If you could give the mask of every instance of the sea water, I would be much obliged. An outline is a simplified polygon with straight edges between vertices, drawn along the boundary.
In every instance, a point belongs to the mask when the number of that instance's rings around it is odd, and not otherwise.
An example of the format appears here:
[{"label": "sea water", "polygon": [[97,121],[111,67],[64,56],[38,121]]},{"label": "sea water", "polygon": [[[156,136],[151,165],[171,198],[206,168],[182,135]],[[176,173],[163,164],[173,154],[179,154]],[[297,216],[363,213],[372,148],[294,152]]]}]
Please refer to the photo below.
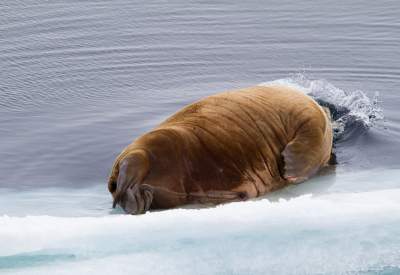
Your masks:
[{"label": "sea water", "polygon": [[[357,169],[350,171],[345,164],[340,164],[340,151],[338,164],[305,183],[289,187],[255,200],[233,203],[207,208],[185,208],[148,213],[140,216],[127,216],[119,209],[112,209],[110,196],[104,185],[95,184],[89,187],[72,189],[56,187],[16,191],[10,188],[1,188],[0,218],[0,272],[7,274],[51,273],[55,274],[86,273],[107,274],[115,271],[124,273],[147,274],[150,270],[156,274],[263,274],[267,271],[276,274],[373,274],[377,273],[394,274],[400,272],[400,238],[396,235],[400,224],[400,194],[399,183],[400,169],[391,168]],[[337,107],[349,107],[349,112],[338,120],[345,132],[357,121],[363,128],[350,136],[343,137],[343,133],[337,133],[336,149],[340,149],[343,143],[367,132],[383,119],[379,106],[363,94],[359,97],[350,92],[344,97],[343,91],[323,81],[306,79],[302,76],[272,81],[261,85],[276,83],[293,86],[316,98],[325,98],[332,94],[340,95],[329,99]],[[310,89],[318,83],[318,89]]]},{"label": "sea water", "polygon": [[[0,274],[313,274],[400,274],[400,124],[398,87],[400,82],[400,4],[396,1],[300,1],[104,1],[100,0],[78,1],[5,1],[0,6]],[[130,142],[188,103],[219,91],[272,83],[293,86],[323,103],[328,103],[334,114],[336,165],[304,183],[286,188],[258,199],[210,207],[189,207],[148,213],[138,216],[127,216],[119,209],[112,209],[112,200],[107,190],[107,177],[115,157]]]}]

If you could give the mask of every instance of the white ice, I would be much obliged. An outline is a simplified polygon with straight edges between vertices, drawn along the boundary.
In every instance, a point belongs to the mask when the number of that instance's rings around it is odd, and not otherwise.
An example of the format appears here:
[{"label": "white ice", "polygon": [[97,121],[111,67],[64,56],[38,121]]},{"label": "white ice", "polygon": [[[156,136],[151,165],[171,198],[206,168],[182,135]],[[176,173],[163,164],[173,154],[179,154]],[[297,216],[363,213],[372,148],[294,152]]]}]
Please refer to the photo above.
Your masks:
[{"label": "white ice", "polygon": [[[339,165],[335,171],[319,176],[297,186],[291,186],[257,200],[227,204],[211,208],[193,209],[178,209],[149,213],[139,216],[129,216],[111,208],[111,198],[104,184],[82,189],[38,189],[30,191],[0,189],[0,274],[231,274],[400,274],[400,169],[376,169],[364,171],[353,171],[345,165]],[[361,92],[345,92],[324,81],[311,81],[301,77],[278,80],[274,83],[296,86],[307,93],[317,93],[318,97],[350,109],[353,115],[370,127],[378,120],[382,118],[381,109]]]},{"label": "white ice", "polygon": [[[400,170],[373,170],[364,172],[340,173],[318,177],[306,183],[290,187],[260,200],[226,204],[215,208],[195,209],[179,209],[150,213],[139,216],[130,216],[117,213],[105,214],[103,208],[110,212],[111,199],[104,190],[97,187],[78,191],[73,196],[66,190],[51,190],[55,196],[66,195],[57,199],[68,209],[63,209],[63,213],[70,211],[70,216],[29,215],[21,217],[2,215],[0,219],[0,274],[127,274],[261,274],[375,274],[381,272],[400,273],[400,179]],[[23,194],[17,195],[2,189],[1,210],[8,203],[7,209],[16,208],[14,212],[27,211],[14,202],[18,196],[23,200]],[[35,208],[36,213],[49,211],[45,201],[39,201],[42,194],[50,191],[37,192],[37,198],[32,191],[30,211]],[[80,208],[81,196],[88,195],[86,217]],[[104,199],[109,206],[103,207]],[[101,215],[95,214],[96,207]]]}]

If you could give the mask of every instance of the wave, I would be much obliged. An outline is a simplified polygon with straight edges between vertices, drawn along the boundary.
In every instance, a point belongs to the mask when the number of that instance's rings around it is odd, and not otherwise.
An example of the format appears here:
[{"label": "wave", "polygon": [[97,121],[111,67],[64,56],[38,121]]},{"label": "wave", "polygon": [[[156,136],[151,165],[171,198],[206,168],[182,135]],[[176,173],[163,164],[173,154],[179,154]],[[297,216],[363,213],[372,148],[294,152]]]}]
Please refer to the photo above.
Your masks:
[{"label": "wave", "polygon": [[384,119],[383,111],[379,104],[379,92],[375,92],[374,97],[369,98],[366,93],[360,90],[349,91],[338,88],[328,81],[320,79],[314,80],[310,80],[303,74],[298,74],[292,77],[261,83],[260,85],[280,84],[290,86],[302,91],[312,97],[321,105],[329,108],[333,119],[334,137],[335,144],[354,138],[362,134],[371,127],[375,126]]}]

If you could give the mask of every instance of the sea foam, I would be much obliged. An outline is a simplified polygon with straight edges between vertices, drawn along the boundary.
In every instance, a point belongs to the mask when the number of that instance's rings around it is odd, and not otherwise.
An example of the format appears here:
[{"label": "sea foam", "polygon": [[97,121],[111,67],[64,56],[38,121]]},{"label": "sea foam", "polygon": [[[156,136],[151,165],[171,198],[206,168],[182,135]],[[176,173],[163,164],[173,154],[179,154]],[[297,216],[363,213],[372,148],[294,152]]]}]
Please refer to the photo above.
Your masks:
[{"label": "sea foam", "polygon": [[380,105],[379,96],[379,91],[375,92],[373,97],[370,98],[366,93],[360,90],[345,90],[337,87],[325,80],[321,79],[310,79],[303,74],[297,74],[291,77],[280,79],[259,84],[262,86],[267,86],[277,84],[291,87],[301,91],[317,100],[322,105],[329,106],[333,115],[334,125],[334,140],[338,141],[351,138],[355,135],[360,135],[371,127],[378,125],[384,118],[383,110]]}]

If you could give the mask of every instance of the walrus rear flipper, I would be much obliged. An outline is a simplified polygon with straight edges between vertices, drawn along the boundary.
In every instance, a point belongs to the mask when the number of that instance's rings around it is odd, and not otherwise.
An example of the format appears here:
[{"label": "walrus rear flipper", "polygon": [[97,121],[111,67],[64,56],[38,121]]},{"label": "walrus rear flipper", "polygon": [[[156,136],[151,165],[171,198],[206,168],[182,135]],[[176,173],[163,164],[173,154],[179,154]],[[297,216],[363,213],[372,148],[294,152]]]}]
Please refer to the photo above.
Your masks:
[{"label": "walrus rear flipper", "polygon": [[127,212],[131,214],[138,214],[144,212],[149,209],[153,198],[153,191],[149,186],[141,184],[143,180],[148,173],[149,169],[149,160],[146,152],[142,150],[135,150],[121,161],[119,165],[119,170],[117,182],[117,186],[114,198],[113,207],[115,207],[118,203]]},{"label": "walrus rear flipper", "polygon": [[153,190],[151,186],[145,184],[139,185],[137,184],[130,188],[126,192],[126,200],[122,204],[125,211],[130,214],[142,214],[149,210],[153,199]]}]

